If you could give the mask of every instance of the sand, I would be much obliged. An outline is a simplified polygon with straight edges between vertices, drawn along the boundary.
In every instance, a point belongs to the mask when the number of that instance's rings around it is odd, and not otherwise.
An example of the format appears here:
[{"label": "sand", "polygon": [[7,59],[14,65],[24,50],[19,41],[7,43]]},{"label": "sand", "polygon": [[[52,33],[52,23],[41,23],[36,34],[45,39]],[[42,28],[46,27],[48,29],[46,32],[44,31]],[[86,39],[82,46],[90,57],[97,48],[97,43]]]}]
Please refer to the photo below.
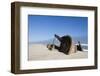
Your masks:
[{"label": "sand", "polygon": [[75,59],[88,58],[88,52],[86,51],[80,52],[82,51],[77,51],[77,52],[69,55],[63,54],[65,53],[59,52],[59,51],[55,49],[51,50],[47,50],[49,49],[45,46],[47,45],[39,44],[29,44],[28,58],[28,60],[49,60],[62,59]]}]

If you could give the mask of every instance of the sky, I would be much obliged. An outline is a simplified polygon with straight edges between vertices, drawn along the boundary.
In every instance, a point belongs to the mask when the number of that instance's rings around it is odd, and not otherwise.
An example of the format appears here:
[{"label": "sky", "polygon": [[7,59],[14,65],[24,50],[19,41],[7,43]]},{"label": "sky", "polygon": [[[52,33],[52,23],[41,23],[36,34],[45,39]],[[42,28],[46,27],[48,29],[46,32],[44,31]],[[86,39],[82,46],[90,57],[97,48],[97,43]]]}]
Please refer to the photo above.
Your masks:
[{"label": "sky", "polygon": [[28,15],[28,28],[29,42],[34,42],[46,40],[53,38],[54,38],[54,34],[56,34],[60,36],[69,35],[72,37],[87,37],[88,35],[88,17],[83,17],[67,16],[51,16],[47,15],[49,16],[41,15]]}]

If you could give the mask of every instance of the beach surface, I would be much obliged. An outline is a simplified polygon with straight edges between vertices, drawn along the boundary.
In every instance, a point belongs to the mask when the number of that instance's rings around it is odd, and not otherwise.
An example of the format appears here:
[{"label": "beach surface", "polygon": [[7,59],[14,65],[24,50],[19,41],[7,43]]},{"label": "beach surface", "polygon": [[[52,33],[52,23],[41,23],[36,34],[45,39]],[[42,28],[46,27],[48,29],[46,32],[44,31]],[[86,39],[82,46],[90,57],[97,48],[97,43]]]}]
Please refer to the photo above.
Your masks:
[{"label": "beach surface", "polygon": [[46,46],[47,45],[39,44],[29,44],[28,55],[28,60],[52,60],[65,59],[77,59],[88,58],[88,53],[89,52],[85,51],[80,52],[82,51],[77,51],[77,52],[69,55],[63,54],[65,53],[59,52],[59,51],[55,49],[49,50],[48,49]]}]

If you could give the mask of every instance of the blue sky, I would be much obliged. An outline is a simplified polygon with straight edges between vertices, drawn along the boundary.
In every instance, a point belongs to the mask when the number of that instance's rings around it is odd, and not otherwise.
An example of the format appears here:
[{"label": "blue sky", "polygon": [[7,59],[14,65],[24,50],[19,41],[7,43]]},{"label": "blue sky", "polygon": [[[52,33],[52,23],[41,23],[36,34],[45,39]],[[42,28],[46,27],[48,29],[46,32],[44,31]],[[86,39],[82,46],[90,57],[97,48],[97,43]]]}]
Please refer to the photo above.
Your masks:
[{"label": "blue sky", "polygon": [[29,15],[28,18],[28,29],[29,33],[28,31],[29,37],[29,42],[35,42],[39,41],[46,40],[53,38],[54,38],[54,34],[56,34],[60,36],[69,35],[73,37],[87,37],[88,33],[88,18],[86,17],[77,17],[71,16],[73,17],[69,16],[51,16],[35,15]]}]

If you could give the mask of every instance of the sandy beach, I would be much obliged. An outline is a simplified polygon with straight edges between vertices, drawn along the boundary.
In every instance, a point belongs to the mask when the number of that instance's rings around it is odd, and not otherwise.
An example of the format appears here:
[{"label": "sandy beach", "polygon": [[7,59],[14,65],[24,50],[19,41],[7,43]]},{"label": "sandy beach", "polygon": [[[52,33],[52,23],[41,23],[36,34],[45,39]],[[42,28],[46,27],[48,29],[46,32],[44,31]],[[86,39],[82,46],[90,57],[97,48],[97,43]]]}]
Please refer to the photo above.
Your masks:
[{"label": "sandy beach", "polygon": [[28,55],[28,60],[49,60],[62,59],[75,59],[88,58],[88,52],[86,51],[80,52],[82,51],[76,51],[78,52],[68,55],[67,55],[63,53],[62,53],[55,49],[51,50],[47,50],[49,49],[45,46],[47,45],[39,44],[29,44]]}]

